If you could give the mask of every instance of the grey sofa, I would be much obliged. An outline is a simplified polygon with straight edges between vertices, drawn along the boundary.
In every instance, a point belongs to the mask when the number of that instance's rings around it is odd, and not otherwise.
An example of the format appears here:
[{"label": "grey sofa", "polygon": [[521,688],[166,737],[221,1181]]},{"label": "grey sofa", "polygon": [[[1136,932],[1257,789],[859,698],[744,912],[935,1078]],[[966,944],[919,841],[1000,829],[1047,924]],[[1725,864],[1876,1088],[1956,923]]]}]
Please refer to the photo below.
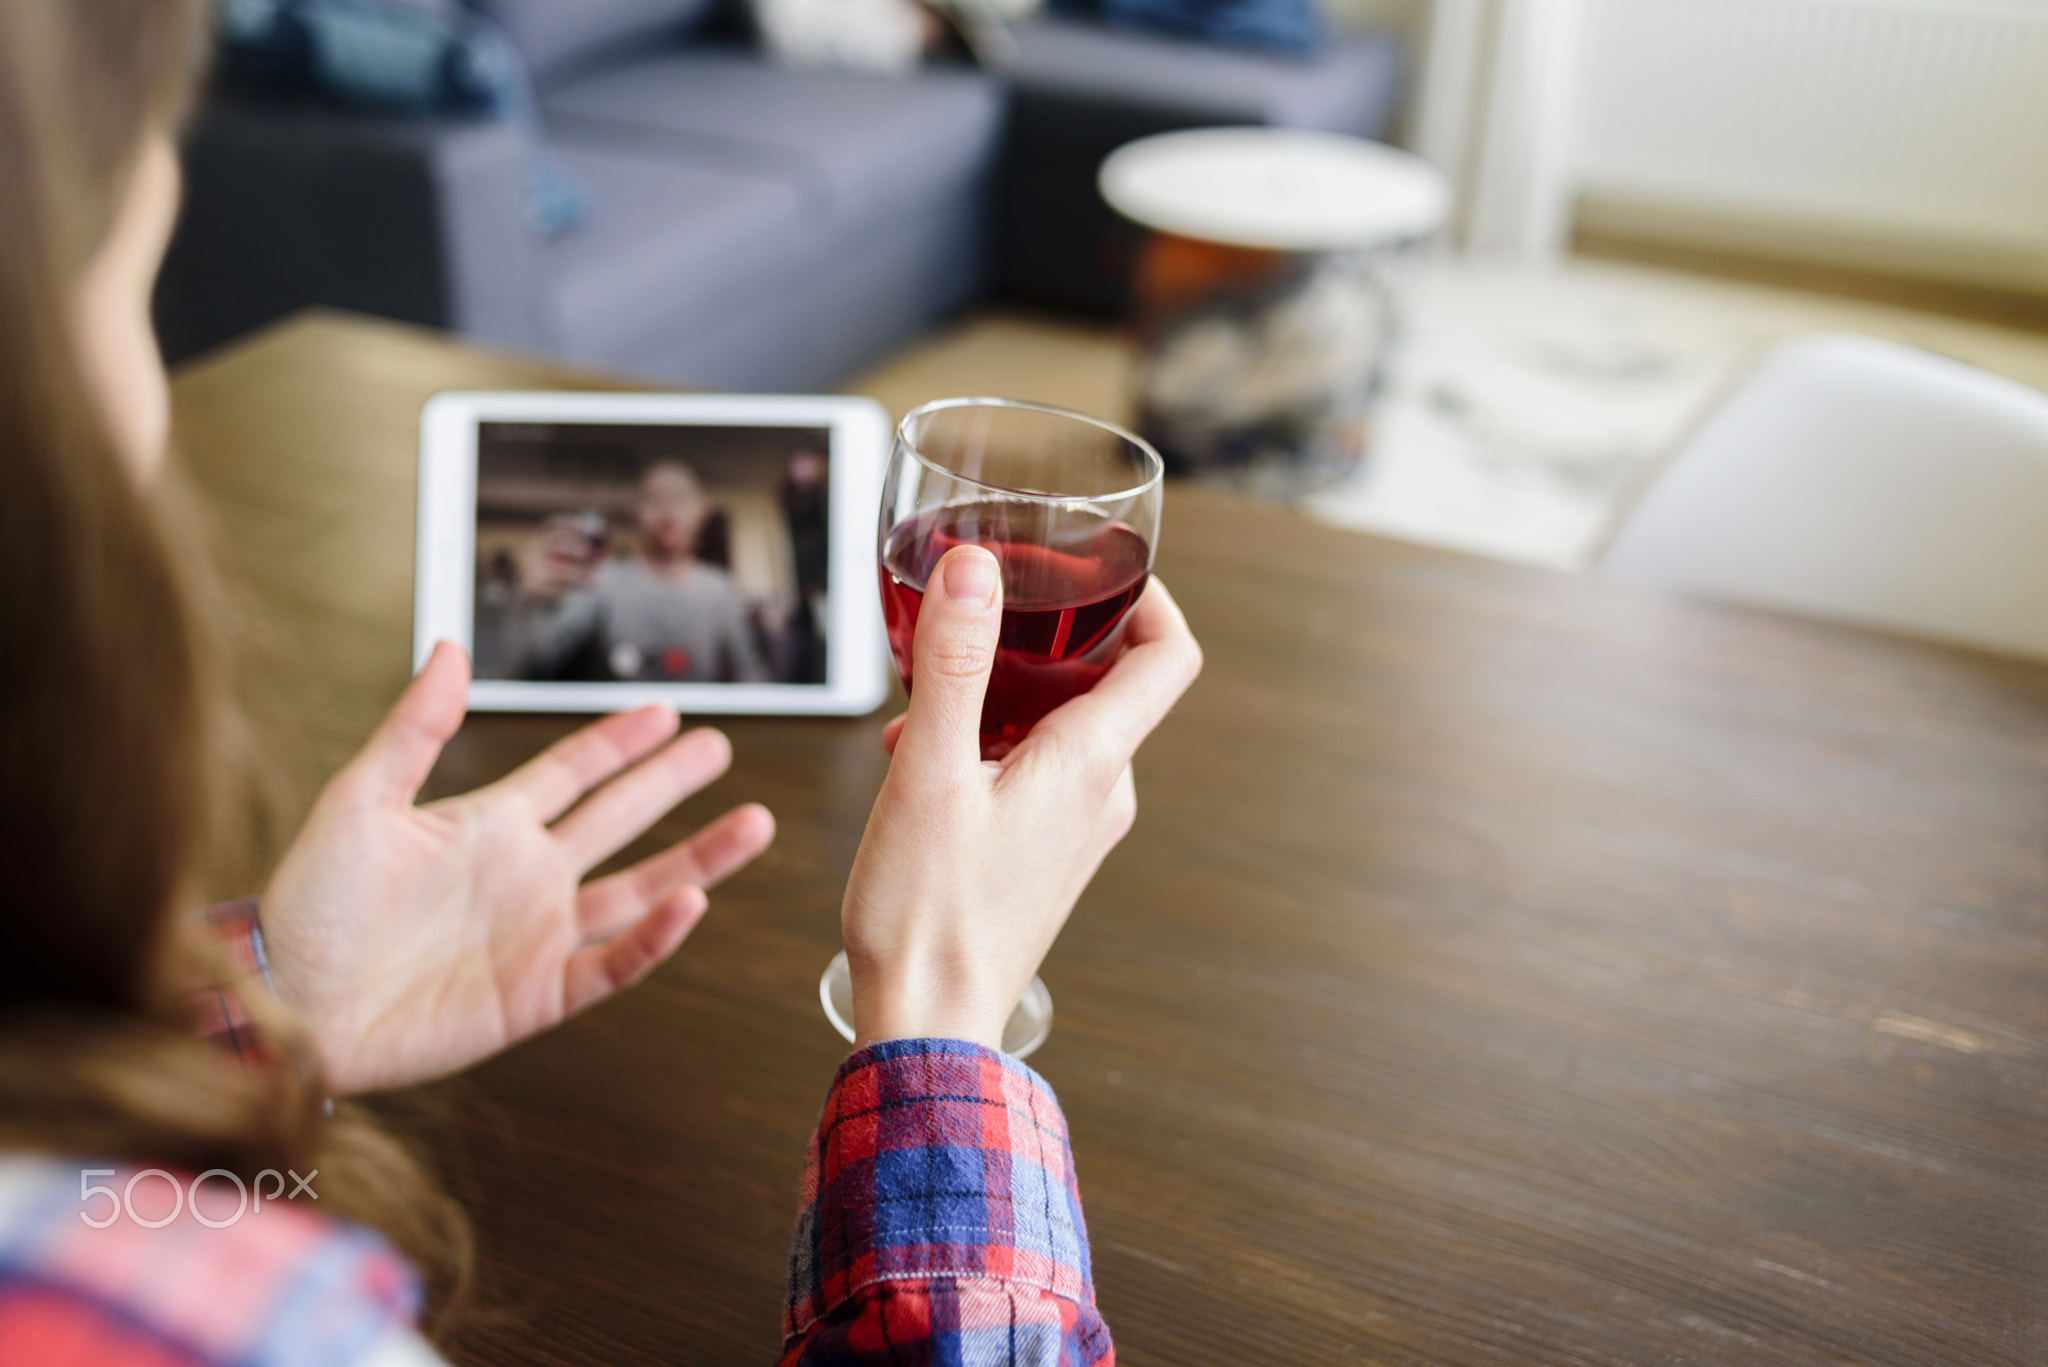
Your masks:
[{"label": "grey sofa", "polygon": [[390,116],[219,95],[203,107],[187,145],[187,201],[156,303],[167,355],[185,357],[308,303],[354,308],[663,380],[745,389],[821,388],[989,292],[1101,312],[1117,308],[1129,236],[1094,194],[1094,166],[1126,137],[1205,122],[1285,123],[1378,135],[1392,112],[1398,53],[1389,39],[1354,36],[1312,63],[1290,62],[1048,20],[1019,29],[1015,57],[999,72],[935,63],[903,79],[776,66],[715,13],[715,0],[466,0],[506,29],[532,76],[546,151],[590,200],[587,222],[552,239],[528,229],[521,202],[533,134],[508,121]]}]

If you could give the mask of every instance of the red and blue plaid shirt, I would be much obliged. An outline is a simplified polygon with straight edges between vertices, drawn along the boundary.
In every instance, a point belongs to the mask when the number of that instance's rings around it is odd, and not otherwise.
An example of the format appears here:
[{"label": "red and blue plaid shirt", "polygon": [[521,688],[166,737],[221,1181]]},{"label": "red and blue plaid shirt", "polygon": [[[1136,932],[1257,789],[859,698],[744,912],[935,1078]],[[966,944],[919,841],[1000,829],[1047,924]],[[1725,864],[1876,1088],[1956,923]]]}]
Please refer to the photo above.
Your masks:
[{"label": "red and blue plaid shirt", "polygon": [[[1080,1367],[1114,1363],[1110,1338],[1097,1310],[1065,1122],[1050,1088],[1019,1060],[963,1041],[890,1040],[850,1055],[835,1078],[807,1159],[785,1311],[782,1367],[852,1367],[872,1363]],[[193,1175],[82,1160],[0,1156],[0,1364],[45,1367],[424,1367],[439,1360],[413,1330],[419,1290],[401,1259],[371,1232],[319,1217],[313,1184],[240,1213],[226,1175],[211,1177],[204,1210],[193,1197],[171,1214],[172,1187],[193,1191]],[[253,901],[216,909],[212,920],[252,976],[263,969]],[[232,992],[213,998],[211,1027],[245,1055],[254,1043]]]},{"label": "red and blue plaid shirt", "polygon": [[917,1039],[882,1042],[851,1055],[838,1071],[807,1157],[803,1201],[790,1266],[783,1367],[839,1367],[843,1364],[1034,1364],[1081,1367],[1114,1361],[1110,1338],[1095,1305],[1087,1244],[1065,1122],[1050,1087],[1018,1059],[961,1041]]}]

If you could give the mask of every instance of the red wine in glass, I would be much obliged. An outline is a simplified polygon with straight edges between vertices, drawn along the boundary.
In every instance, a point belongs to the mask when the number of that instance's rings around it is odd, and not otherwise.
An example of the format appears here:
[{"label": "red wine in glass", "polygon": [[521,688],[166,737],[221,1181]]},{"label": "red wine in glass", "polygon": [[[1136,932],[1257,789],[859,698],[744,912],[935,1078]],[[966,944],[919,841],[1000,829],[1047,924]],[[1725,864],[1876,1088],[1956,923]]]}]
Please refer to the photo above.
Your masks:
[{"label": "red wine in glass", "polygon": [[911,645],[918,613],[932,570],[947,551],[964,544],[981,545],[997,557],[1003,581],[1003,609],[997,649],[980,723],[983,759],[1001,759],[1048,712],[1092,687],[1111,666],[1121,647],[1127,614],[1149,577],[1149,548],[1141,535],[1123,522],[1042,503],[994,500],[936,508],[900,523],[883,538],[879,585],[893,660],[907,687],[913,686]]}]

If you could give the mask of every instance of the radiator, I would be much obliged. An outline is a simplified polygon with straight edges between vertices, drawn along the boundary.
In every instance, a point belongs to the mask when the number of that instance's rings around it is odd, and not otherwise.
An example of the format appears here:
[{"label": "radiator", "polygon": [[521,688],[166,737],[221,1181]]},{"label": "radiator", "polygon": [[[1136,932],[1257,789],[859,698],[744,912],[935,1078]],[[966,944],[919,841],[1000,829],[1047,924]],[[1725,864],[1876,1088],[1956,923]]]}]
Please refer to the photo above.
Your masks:
[{"label": "radiator", "polygon": [[1584,200],[1727,224],[1778,225],[1792,232],[1995,264],[2003,271],[2048,280],[2048,0],[1586,0],[1573,178]]}]

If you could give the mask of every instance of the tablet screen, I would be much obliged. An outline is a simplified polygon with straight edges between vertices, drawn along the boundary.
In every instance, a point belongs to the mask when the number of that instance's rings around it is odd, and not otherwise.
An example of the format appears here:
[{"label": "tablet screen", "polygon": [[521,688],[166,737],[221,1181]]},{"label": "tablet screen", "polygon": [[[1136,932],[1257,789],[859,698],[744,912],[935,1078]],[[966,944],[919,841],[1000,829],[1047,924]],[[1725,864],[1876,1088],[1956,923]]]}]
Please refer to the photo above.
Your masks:
[{"label": "tablet screen", "polygon": [[473,663],[476,678],[546,682],[774,683],[823,684],[828,670],[825,615],[830,557],[828,430],[823,428],[487,422],[479,424]]}]

